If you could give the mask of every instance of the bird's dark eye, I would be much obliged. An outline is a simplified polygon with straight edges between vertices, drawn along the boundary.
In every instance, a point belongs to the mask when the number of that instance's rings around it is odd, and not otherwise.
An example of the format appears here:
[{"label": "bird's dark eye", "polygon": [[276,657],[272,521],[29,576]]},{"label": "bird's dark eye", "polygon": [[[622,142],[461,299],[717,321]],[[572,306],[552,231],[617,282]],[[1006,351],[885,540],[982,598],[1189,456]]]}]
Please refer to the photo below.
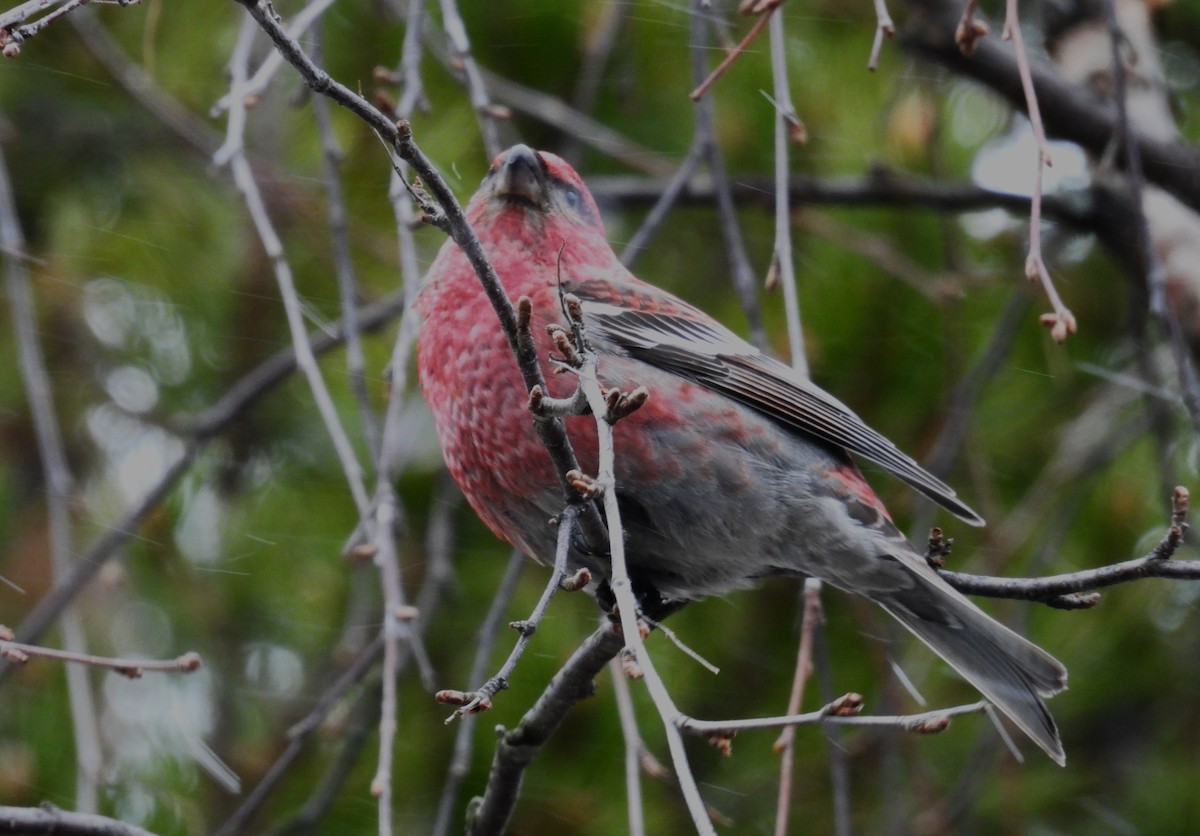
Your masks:
[{"label": "bird's dark eye", "polygon": [[578,211],[581,206],[581,196],[578,190],[572,187],[567,187],[564,191],[566,201],[569,207],[573,210]]}]

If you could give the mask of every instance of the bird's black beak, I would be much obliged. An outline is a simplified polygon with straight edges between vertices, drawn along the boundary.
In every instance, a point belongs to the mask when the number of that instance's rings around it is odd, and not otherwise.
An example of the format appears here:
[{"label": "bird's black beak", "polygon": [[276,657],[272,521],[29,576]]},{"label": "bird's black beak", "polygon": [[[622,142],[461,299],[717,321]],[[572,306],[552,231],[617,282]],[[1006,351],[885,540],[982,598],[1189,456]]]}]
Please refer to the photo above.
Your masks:
[{"label": "bird's black beak", "polygon": [[495,196],[526,201],[539,208],[546,206],[547,196],[546,167],[536,152],[528,146],[521,144],[509,149],[503,156],[495,172],[496,177],[494,192]]}]

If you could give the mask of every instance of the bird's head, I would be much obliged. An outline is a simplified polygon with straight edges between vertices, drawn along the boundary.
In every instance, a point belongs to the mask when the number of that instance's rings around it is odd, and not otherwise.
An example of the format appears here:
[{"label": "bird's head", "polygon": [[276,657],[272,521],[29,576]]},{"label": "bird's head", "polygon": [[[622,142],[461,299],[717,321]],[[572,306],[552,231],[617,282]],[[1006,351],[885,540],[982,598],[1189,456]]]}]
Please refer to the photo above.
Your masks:
[{"label": "bird's head", "polygon": [[550,152],[540,152],[522,144],[512,147],[498,155],[493,162],[480,188],[470,203],[468,214],[472,223],[486,225],[498,222],[515,222],[525,227],[546,230],[550,227],[570,226],[589,229],[603,236],[604,229],[596,203],[578,174],[565,160]]}]

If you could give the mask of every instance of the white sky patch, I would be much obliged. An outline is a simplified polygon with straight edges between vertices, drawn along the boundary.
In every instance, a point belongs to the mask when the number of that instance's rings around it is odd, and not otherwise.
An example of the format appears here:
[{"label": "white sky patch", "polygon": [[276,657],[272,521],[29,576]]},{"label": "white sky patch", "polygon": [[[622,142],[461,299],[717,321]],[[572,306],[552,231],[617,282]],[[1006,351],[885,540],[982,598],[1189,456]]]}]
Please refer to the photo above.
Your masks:
[{"label": "white sky patch", "polygon": [[[972,169],[972,180],[981,187],[1006,194],[1031,195],[1034,189],[1036,173],[1037,145],[1029,122],[1022,120],[1015,124],[1010,132],[989,142],[978,151]],[[1054,165],[1045,167],[1043,174],[1043,194],[1050,194],[1061,190],[1086,188],[1090,182],[1086,155],[1076,144],[1052,140],[1048,147]]]}]

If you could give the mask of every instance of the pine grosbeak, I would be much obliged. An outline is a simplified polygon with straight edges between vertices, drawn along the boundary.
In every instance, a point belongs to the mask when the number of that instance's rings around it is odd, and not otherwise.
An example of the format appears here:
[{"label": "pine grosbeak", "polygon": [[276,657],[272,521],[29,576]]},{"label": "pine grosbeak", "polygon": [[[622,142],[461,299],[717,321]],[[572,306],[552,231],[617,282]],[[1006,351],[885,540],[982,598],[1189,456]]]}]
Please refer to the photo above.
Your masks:
[{"label": "pine grosbeak", "polygon": [[[983,693],[1060,765],[1065,759],[1055,724],[1042,699],[1066,688],[1066,669],[1054,658],[988,616],[947,584],[902,535],[854,463],[851,454],[878,464],[972,525],[983,521],[948,488],[827,393],[684,301],[629,274],[607,242],[597,206],[578,174],[562,158],[519,145],[498,156],[466,211],[510,298],[531,298],[534,334],[542,357],[553,352],[544,326],[562,321],[558,284],[582,301],[587,337],[598,355],[601,383],[627,391],[640,384],[651,392],[647,404],[615,425],[617,489],[631,576],[643,597],[649,593],[668,605],[721,594],[773,574],[806,574],[878,603]],[[423,321],[419,346],[419,373],[449,469],[476,512],[493,532],[542,562],[553,561],[556,535],[548,520],[562,510],[563,497],[546,451],[536,436],[518,369],[492,308],[463,252],[447,241],[431,267],[416,304]],[[568,431],[585,472],[596,472],[596,430],[592,416],[567,418]],[[602,581],[608,573],[605,559],[580,548],[571,557]],[[550,394],[564,398],[575,387],[570,375],[548,375]]]}]

